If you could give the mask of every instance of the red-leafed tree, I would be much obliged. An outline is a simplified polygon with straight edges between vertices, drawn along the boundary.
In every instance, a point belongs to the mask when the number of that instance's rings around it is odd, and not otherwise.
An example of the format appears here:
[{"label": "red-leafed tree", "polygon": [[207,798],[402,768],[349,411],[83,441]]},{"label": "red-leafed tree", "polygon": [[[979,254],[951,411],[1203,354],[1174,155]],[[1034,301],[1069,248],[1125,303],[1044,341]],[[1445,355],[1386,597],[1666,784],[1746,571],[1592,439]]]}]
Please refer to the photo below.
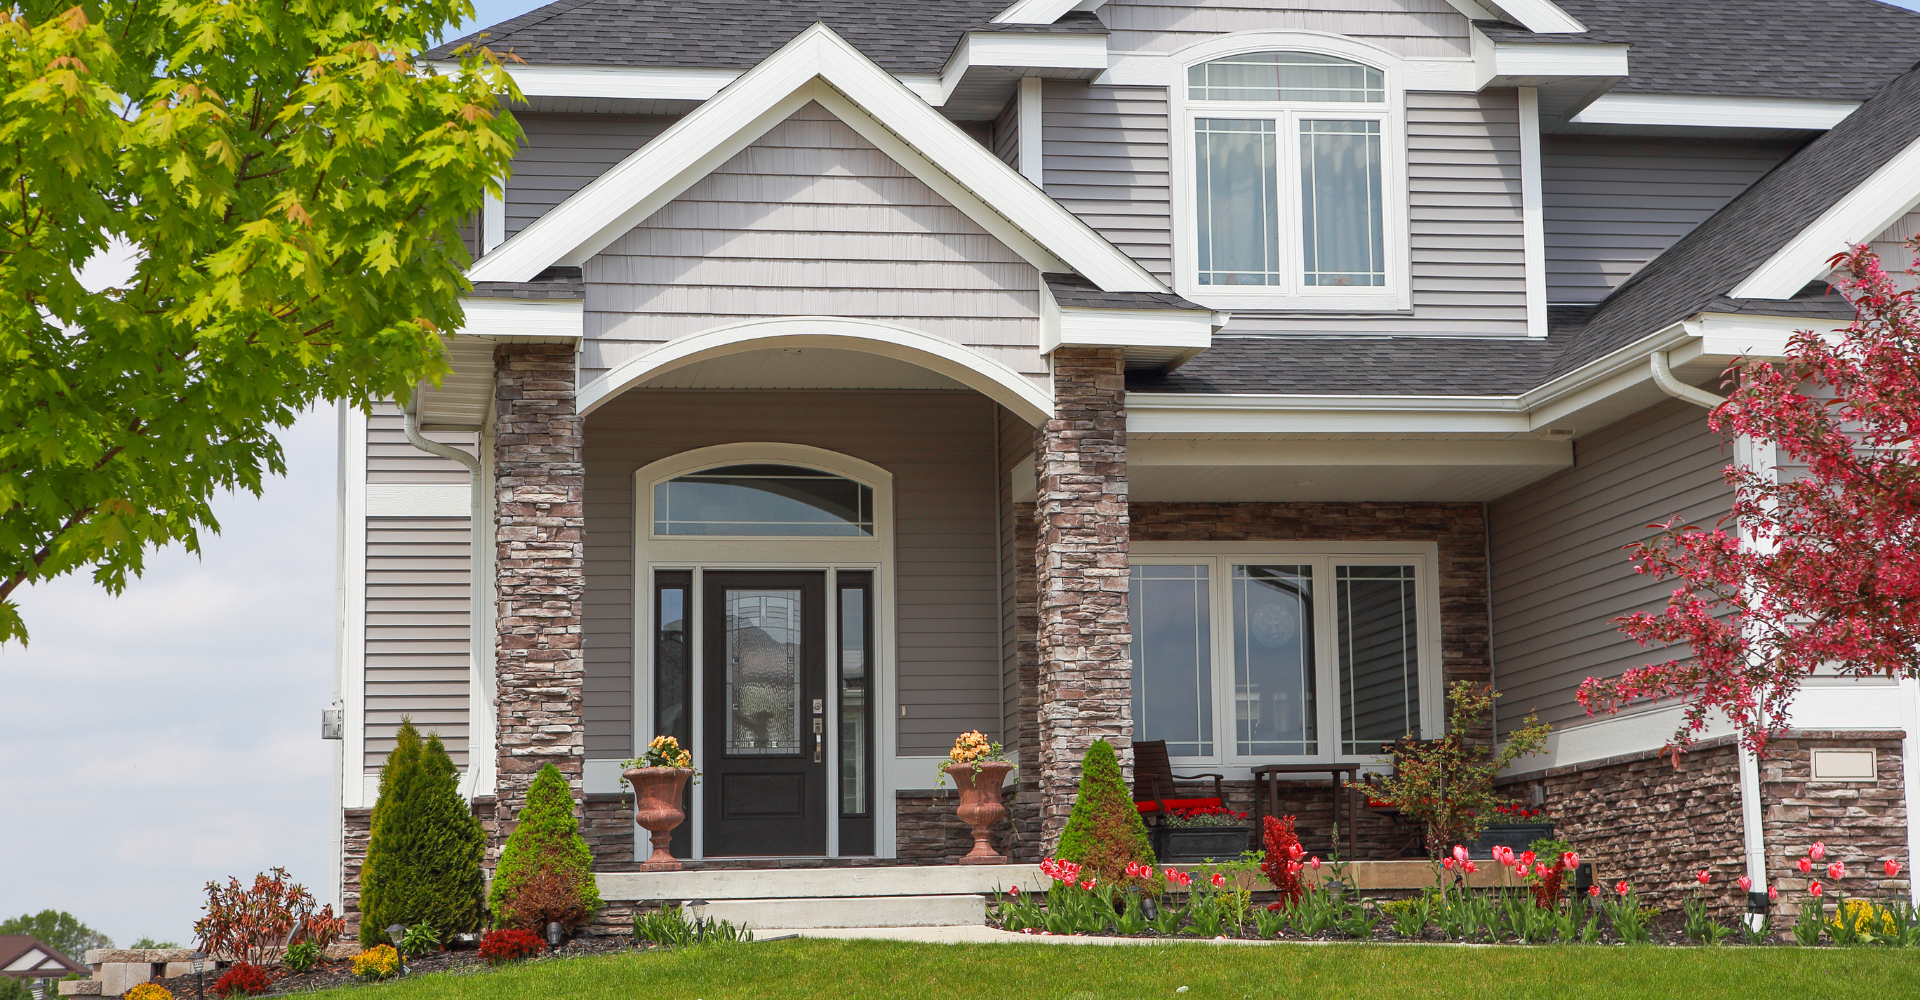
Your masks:
[{"label": "red-leafed tree", "polygon": [[1711,711],[1722,712],[1756,752],[1782,727],[1803,679],[1820,667],[1850,676],[1916,676],[1920,671],[1920,468],[1914,448],[1920,421],[1920,304],[1864,245],[1833,258],[1836,288],[1856,307],[1856,320],[1841,331],[1796,333],[1779,363],[1746,359],[1727,370],[1729,397],[1707,417],[1712,429],[1777,443],[1783,466],[1805,466],[1802,476],[1777,476],[1764,469],[1730,466],[1726,476],[1737,492],[1729,516],[1711,531],[1669,522],[1659,536],[1630,547],[1637,571],[1679,581],[1664,611],[1618,618],[1622,631],[1646,645],[1689,644],[1693,656],[1630,670],[1615,678],[1588,678],[1578,692],[1584,707],[1610,711],[1631,700],[1678,698],[1686,704],[1685,720],[1671,747],[1681,748],[1705,727]]}]

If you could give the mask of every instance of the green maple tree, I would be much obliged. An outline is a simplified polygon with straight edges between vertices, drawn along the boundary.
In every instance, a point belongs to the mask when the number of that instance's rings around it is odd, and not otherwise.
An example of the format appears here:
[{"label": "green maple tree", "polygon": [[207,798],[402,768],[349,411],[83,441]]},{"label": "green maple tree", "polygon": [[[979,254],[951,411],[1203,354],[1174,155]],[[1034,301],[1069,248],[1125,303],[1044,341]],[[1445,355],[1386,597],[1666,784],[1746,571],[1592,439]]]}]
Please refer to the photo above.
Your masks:
[{"label": "green maple tree", "polygon": [[[0,11],[0,641],[27,637],[13,594],[19,587],[90,567],[95,581],[116,593],[140,570],[146,549],[174,543],[196,552],[201,530],[219,530],[209,502],[220,491],[260,492],[264,476],[285,471],[275,432],[317,401],[406,399],[416,384],[445,370],[440,334],[459,328],[467,253],[459,232],[507,170],[520,130],[500,104],[519,95],[491,52],[467,49],[457,72],[435,73],[418,55],[443,26],[473,14],[468,0],[106,0],[21,0]],[[81,269],[113,247],[133,258],[132,275],[102,288],[81,281]]]}]

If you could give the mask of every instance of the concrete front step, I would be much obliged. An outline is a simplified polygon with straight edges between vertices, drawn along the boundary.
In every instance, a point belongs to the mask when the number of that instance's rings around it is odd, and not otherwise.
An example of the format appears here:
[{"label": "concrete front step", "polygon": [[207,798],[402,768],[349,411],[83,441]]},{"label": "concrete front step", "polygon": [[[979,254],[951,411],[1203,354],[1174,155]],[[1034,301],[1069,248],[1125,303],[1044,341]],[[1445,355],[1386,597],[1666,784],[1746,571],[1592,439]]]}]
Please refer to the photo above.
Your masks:
[{"label": "concrete front step", "polygon": [[1041,889],[1050,883],[1033,864],[978,866],[954,865],[810,869],[721,870],[595,873],[601,899],[623,901],[777,899],[969,895],[992,893],[1017,885],[1024,891]]},{"label": "concrete front step", "polygon": [[985,899],[978,895],[930,895],[926,896],[820,897],[716,900],[694,910],[699,915],[756,930],[774,928],[793,930],[802,929],[964,926],[985,925]]}]

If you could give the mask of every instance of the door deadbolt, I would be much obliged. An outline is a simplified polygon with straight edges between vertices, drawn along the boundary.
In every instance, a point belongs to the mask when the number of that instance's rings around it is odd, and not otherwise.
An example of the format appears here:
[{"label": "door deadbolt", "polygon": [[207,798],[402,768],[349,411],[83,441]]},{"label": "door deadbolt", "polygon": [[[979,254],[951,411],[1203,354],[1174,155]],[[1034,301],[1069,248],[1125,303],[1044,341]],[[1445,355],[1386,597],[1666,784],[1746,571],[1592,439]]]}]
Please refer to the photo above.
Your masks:
[{"label": "door deadbolt", "polygon": [[824,699],[816,698],[812,700],[812,714],[816,715],[820,715],[824,714]]}]

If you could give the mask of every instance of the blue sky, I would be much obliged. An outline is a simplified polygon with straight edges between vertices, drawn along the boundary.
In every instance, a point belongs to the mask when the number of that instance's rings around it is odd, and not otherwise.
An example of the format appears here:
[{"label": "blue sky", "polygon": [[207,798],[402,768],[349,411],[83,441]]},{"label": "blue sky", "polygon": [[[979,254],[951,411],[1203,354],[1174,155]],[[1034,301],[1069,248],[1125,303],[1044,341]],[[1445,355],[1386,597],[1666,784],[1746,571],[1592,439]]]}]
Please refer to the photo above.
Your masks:
[{"label": "blue sky", "polygon": [[[28,591],[20,599],[34,642],[0,648],[0,803],[0,918],[45,908],[67,909],[123,945],[144,934],[186,942],[207,881],[282,866],[333,902],[328,835],[332,820],[329,784],[332,744],[319,739],[319,713],[331,699],[333,666],[335,426],[332,410],[307,415],[283,435],[290,473],[269,483],[264,498],[227,497],[216,506],[224,532],[207,538],[197,559],[174,549],[153,556],[147,574],[115,599],[80,576]],[[475,24],[495,24],[539,5],[525,0],[482,0]]]}]

